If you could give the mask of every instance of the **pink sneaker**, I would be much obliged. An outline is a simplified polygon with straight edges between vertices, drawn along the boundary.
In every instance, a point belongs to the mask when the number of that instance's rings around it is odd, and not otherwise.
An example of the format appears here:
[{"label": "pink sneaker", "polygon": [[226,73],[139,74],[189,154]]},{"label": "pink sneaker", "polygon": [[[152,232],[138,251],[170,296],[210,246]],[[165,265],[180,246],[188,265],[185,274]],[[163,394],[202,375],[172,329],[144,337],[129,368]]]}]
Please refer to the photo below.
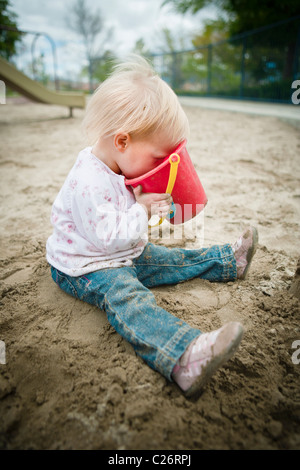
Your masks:
[{"label": "pink sneaker", "polygon": [[231,358],[240,343],[243,333],[243,328],[241,324],[237,322],[229,322],[220,329],[207,333],[202,334],[195,339],[190,345],[174,367],[172,375],[173,379],[184,392],[187,397],[198,397],[203,387],[216,370]]},{"label": "pink sneaker", "polygon": [[232,246],[232,247],[236,261],[237,271],[237,279],[245,279],[246,276],[257,247],[258,239],[258,233],[256,227],[247,227],[239,238]]}]

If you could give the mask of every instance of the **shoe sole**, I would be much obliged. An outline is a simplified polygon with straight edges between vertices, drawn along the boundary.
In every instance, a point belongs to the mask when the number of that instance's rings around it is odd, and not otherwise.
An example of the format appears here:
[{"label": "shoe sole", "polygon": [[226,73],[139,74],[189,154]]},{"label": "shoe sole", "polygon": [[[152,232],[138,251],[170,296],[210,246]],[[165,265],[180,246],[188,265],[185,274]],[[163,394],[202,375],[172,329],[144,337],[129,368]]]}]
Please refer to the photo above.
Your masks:
[{"label": "shoe sole", "polygon": [[[188,390],[184,392],[187,398],[198,398],[201,394],[203,388],[214,373],[226,362],[231,358],[237,349],[241,341],[243,334],[243,328],[241,324],[237,322],[231,322],[226,325],[226,329],[223,330],[220,334],[226,335],[227,334],[232,336],[231,340],[229,339],[226,346],[217,351],[215,357],[211,360],[207,366],[203,368],[201,375],[193,384]],[[234,333],[232,330],[233,324],[235,328]]]},{"label": "shoe sole", "polygon": [[238,279],[244,280],[247,276],[248,271],[250,267],[251,263],[257,248],[258,240],[258,233],[256,228],[255,227],[251,227],[252,231],[253,239],[251,248],[248,250],[247,257],[247,265],[243,273],[243,275]]}]

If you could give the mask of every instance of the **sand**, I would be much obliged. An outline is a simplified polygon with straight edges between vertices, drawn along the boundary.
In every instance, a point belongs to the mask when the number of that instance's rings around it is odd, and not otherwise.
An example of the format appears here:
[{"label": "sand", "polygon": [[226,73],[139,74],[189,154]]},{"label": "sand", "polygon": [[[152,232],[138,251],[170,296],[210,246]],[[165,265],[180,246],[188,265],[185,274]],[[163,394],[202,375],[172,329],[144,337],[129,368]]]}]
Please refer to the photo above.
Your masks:
[{"label": "sand", "polygon": [[274,118],[185,106],[191,125],[191,135],[188,148],[207,193],[209,200],[195,237],[185,235],[183,239],[157,239],[157,243],[190,247],[203,242],[205,246],[220,243],[234,242],[246,224],[257,225],[260,238],[258,249],[247,280],[222,284],[196,279],[177,285],[153,289],[158,304],[203,331],[218,328],[231,319],[242,322],[245,328],[244,338],[235,356],[213,376],[198,400],[186,399],[178,388],[142,362],[129,344],[118,335],[109,324],[103,311],[68,296],[53,283],[45,257],[45,243],[51,232],[50,217],[51,205],[78,153],[85,144],[80,129],[83,111],[75,110],[73,119],[68,119],[68,110],[34,103],[22,99],[0,106],[1,140],[0,162],[1,168],[1,297],[0,340],[5,343],[5,354],[0,365],[0,448],[5,449],[167,449],[171,450],[232,449],[300,449],[300,362],[299,281],[294,277],[299,256],[300,189],[299,182],[300,131],[294,123]]}]

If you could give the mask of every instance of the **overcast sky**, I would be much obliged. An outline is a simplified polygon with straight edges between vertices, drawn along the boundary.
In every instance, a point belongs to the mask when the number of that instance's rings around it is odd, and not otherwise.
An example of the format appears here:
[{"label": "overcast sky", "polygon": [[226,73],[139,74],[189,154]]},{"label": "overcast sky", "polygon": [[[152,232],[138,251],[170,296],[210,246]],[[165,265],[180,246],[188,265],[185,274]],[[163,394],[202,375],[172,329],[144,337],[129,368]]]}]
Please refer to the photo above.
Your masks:
[{"label": "overcast sky", "polygon": [[[189,39],[193,33],[198,33],[202,30],[203,19],[215,17],[215,12],[213,8],[209,8],[195,15],[178,15],[169,4],[161,8],[162,0],[86,0],[86,4],[90,7],[91,12],[100,11],[107,27],[113,27],[113,34],[110,43],[110,48],[114,50],[118,56],[123,56],[132,51],[137,40],[143,38],[147,46],[152,52],[156,52],[161,45],[160,32],[163,28],[169,28],[175,36],[184,37],[186,41],[186,47],[190,46]],[[52,37],[56,45],[58,69],[58,75],[64,76],[72,74],[76,80],[82,66],[86,65],[83,49],[80,38],[66,26],[66,18],[71,11],[75,0],[11,0],[11,8],[18,16],[17,23],[19,28],[26,31],[34,31],[46,33]],[[36,56],[43,51],[48,71],[54,70],[50,47],[46,39],[41,37],[36,41],[35,50]],[[23,48],[22,55],[17,62],[18,66],[25,61],[30,62],[31,58],[30,50],[34,36],[28,36]]]}]

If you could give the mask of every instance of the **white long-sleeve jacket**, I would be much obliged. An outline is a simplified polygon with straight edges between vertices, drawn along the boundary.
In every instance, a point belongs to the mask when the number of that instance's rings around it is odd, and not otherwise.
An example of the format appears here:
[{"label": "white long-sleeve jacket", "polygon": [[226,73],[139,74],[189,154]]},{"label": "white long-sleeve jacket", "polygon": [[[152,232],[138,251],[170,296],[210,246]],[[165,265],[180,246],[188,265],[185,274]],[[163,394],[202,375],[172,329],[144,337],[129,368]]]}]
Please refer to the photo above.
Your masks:
[{"label": "white long-sleeve jacket", "polygon": [[146,212],[141,205],[137,203],[131,189],[127,188],[124,182],[124,176],[116,174],[92,153],[92,148],[88,147],[80,152],[74,165],[67,177],[52,207],[51,222],[54,228],[52,235],[48,238],[46,246],[47,255],[47,261],[53,266],[64,273],[73,276],[78,276],[104,268],[112,267],[131,266],[133,258],[138,257],[143,251],[148,241],[148,218]]}]

